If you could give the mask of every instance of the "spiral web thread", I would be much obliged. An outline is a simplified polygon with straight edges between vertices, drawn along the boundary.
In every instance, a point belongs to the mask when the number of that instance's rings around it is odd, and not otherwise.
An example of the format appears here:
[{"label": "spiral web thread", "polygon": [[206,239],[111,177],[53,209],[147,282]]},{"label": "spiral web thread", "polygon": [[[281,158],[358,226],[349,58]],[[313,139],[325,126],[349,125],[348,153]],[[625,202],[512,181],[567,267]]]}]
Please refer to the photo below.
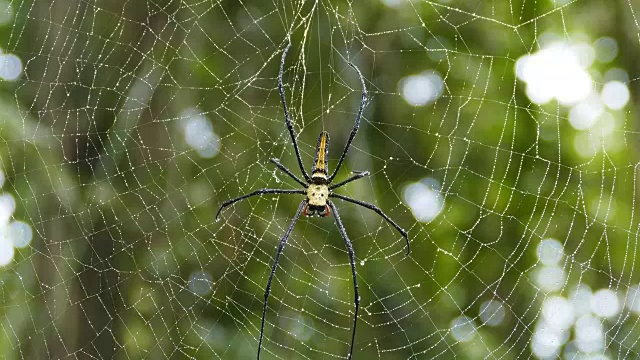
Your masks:
[{"label": "spiral web thread", "polygon": [[[503,2],[413,1],[352,2],[346,1],[269,2],[36,0],[0,3],[9,22],[3,29],[3,84],[0,137],[1,176],[0,299],[2,306],[0,353],[8,358],[149,358],[248,359],[256,356],[264,288],[276,248],[301,198],[297,195],[255,197],[226,209],[217,223],[213,216],[222,201],[259,188],[295,188],[297,184],[268,162],[275,157],[298,174],[275,83],[281,54],[290,37],[293,46],[285,65],[284,83],[303,158],[310,167],[318,131],[330,131],[333,166],[350,131],[358,105],[361,84],[347,62],[355,62],[364,73],[371,98],[357,136],[338,181],[353,171],[371,170],[371,176],[348,185],[341,193],[374,203],[409,231],[413,252],[405,258],[402,238],[374,213],[336,200],[355,250],[362,302],[353,358],[406,359],[494,358],[638,358],[640,293],[637,264],[639,223],[636,214],[637,136],[632,93],[639,76],[629,59],[639,46],[638,7],[631,2],[615,2],[622,19],[585,30],[585,13],[614,17],[589,1],[507,1]],[[269,300],[262,358],[346,359],[350,342],[353,289],[347,253],[332,218],[299,220],[278,268]]]}]

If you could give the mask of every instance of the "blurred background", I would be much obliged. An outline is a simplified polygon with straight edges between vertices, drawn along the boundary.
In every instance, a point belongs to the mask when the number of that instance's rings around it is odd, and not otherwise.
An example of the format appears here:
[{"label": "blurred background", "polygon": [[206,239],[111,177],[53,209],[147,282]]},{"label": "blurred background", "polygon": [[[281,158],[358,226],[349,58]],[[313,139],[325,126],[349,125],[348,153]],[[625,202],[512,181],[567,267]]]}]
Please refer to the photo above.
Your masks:
[{"label": "blurred background", "polygon": [[[299,174],[276,87],[280,58],[290,37],[292,45],[284,67],[285,90],[304,162],[310,169],[318,131],[331,133],[330,170],[339,157],[357,112],[362,87],[350,61],[362,70],[370,96],[359,132],[337,179],[344,179],[353,171],[369,170],[372,174],[337,191],[376,204],[408,231],[413,252],[404,256],[404,240],[374,212],[340,201],[335,201],[354,245],[362,300],[354,359],[616,359],[640,357],[640,300],[638,158],[640,143],[636,105],[640,103],[640,2],[621,0],[538,0],[472,1],[454,0],[288,1],[150,0],[0,0],[0,357],[7,359],[250,359],[256,357],[264,290],[277,245],[303,197],[290,195],[256,197],[227,208],[217,223],[214,214],[224,200],[261,188],[294,188],[298,185],[268,162],[274,157]],[[263,359],[346,359],[351,335],[353,289],[347,252],[332,218],[300,218],[277,269],[267,311]]]}]

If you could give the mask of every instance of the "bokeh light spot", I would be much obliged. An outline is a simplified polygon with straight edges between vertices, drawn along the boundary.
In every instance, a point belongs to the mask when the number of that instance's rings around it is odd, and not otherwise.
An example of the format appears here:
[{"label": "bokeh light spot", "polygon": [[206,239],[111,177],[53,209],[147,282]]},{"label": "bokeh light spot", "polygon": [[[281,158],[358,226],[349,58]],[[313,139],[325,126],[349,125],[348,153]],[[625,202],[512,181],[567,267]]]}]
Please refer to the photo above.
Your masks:
[{"label": "bokeh light spot", "polygon": [[196,109],[190,109],[182,112],[183,124],[183,129],[185,136],[185,140],[189,146],[198,152],[201,157],[206,158],[211,158],[218,154],[221,144],[219,137],[213,130],[213,128],[208,118],[201,114],[201,112]]},{"label": "bokeh light spot", "polygon": [[16,204],[14,199],[11,195],[7,194],[0,194],[0,226],[5,226],[7,225],[15,210]]},{"label": "bokeh light spot", "polygon": [[554,42],[535,53],[523,56],[516,61],[515,70],[517,77],[527,84],[526,93],[534,103],[545,104],[555,97],[561,105],[573,105],[586,98],[592,91],[593,86],[591,77],[585,68],[590,64],[591,55],[589,50],[590,46],[584,43],[572,44],[564,42]]},{"label": "bokeh light spot", "polygon": [[425,71],[423,73],[406,77],[400,80],[399,85],[400,91],[405,100],[412,106],[423,106],[434,102],[441,96],[444,90],[444,84],[441,75],[434,71]]},{"label": "bokeh light spot", "polygon": [[563,330],[569,329],[574,321],[574,313],[573,308],[568,300],[560,296],[553,296],[546,299],[543,304],[542,313],[546,324],[556,329]]},{"label": "bokeh light spot", "polygon": [[562,244],[557,240],[549,238],[541,241],[537,248],[537,254],[538,258],[543,264],[548,265],[556,265],[563,259],[564,253]]},{"label": "bokeh light spot", "polygon": [[458,341],[462,342],[466,342],[471,340],[475,337],[476,333],[476,327],[472,319],[463,315],[452,320],[450,324],[451,333],[454,338]]},{"label": "bokeh light spot", "polygon": [[593,294],[589,286],[582,284],[580,284],[572,291],[569,297],[569,301],[570,301],[576,316],[580,316],[591,313],[591,299]]},{"label": "bokeh light spot", "polygon": [[585,130],[590,128],[597,122],[599,118],[604,112],[604,107],[599,96],[594,92],[589,96],[571,109],[569,115],[569,122],[576,130]]},{"label": "bokeh light spot", "polygon": [[617,43],[614,38],[608,37],[602,37],[593,42],[593,47],[595,51],[596,60],[602,63],[608,63],[615,59],[618,53],[618,47]]},{"label": "bokeh light spot", "polygon": [[5,266],[11,263],[12,259],[13,261],[15,251],[12,243],[6,237],[0,236],[0,266]]},{"label": "bokeh light spot", "polygon": [[629,76],[627,72],[623,69],[619,68],[610,68],[604,75],[604,80],[605,82],[614,81],[618,81],[623,83],[627,83],[629,80]]},{"label": "bokeh light spot", "polygon": [[561,346],[564,344],[561,332],[549,327],[538,327],[534,333],[531,343],[531,348],[535,356],[543,359],[555,357],[558,353]]},{"label": "bokeh light spot", "polygon": [[406,204],[410,207],[413,214],[416,219],[423,222],[428,222],[434,219],[442,210],[444,206],[444,199],[439,191],[439,183],[434,179],[430,178],[426,178],[418,182],[409,184],[404,189],[403,194],[403,198]]},{"label": "bokeh light spot", "polygon": [[292,321],[289,322],[290,324],[289,332],[299,341],[308,341],[312,336],[314,332],[314,326],[312,321],[309,317],[305,316],[292,316]]},{"label": "bokeh light spot", "polygon": [[20,248],[24,248],[30,244],[33,236],[31,228],[28,224],[21,221],[15,221],[10,224],[8,234],[11,241],[15,247]]},{"label": "bokeh light spot", "polygon": [[626,295],[625,304],[630,310],[640,315],[640,285],[630,286]]},{"label": "bokeh light spot", "polygon": [[542,290],[550,292],[560,290],[564,286],[565,278],[565,274],[563,268],[556,266],[544,266],[537,270],[536,279],[536,283],[540,286]]},{"label": "bokeh light spot", "polygon": [[577,320],[575,326],[575,341],[578,348],[580,350],[587,353],[601,351],[604,347],[604,334],[600,320],[590,315],[585,315]]},{"label": "bokeh light spot", "polygon": [[192,273],[189,280],[188,286],[190,290],[194,293],[198,295],[204,295],[208,294],[211,290],[213,286],[213,279],[211,274],[205,271],[197,271]]},{"label": "bokeh light spot", "polygon": [[605,105],[611,109],[617,110],[623,108],[628,102],[630,98],[629,88],[624,83],[617,81],[610,81],[605,84],[602,90],[601,95],[602,100]]},{"label": "bokeh light spot", "polygon": [[480,311],[479,315],[484,324],[491,326],[496,326],[502,323],[505,317],[505,311],[504,306],[501,302],[494,300],[489,300],[482,303],[480,307]]},{"label": "bokeh light spot", "polygon": [[22,63],[20,59],[16,55],[10,54],[0,55],[0,78],[9,81],[17,79],[20,75],[22,71]]},{"label": "bokeh light spot", "polygon": [[604,317],[612,317],[618,314],[620,307],[619,300],[616,293],[614,291],[607,289],[601,289],[593,294],[591,301],[591,307],[593,312],[597,315]]}]

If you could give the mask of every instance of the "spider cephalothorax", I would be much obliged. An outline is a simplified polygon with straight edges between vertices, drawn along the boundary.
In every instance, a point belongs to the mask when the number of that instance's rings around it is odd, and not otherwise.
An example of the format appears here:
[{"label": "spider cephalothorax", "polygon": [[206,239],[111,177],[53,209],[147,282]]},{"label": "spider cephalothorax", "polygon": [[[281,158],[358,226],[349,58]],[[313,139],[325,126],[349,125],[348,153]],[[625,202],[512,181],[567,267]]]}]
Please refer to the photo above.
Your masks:
[{"label": "spider cephalothorax", "polygon": [[350,349],[348,359],[352,358],[360,300],[356,275],[355,256],[352,245],[341,220],[337,209],[330,198],[336,198],[359,205],[374,211],[395,228],[405,238],[408,255],[410,251],[407,233],[375,205],[345,196],[333,193],[333,190],[353,181],[369,175],[369,171],[355,172],[350,178],[333,185],[333,180],[341,166],[353,140],[357,133],[367,98],[366,86],[361,73],[355,65],[348,63],[359,75],[362,88],[361,100],[354,126],[339,160],[330,177],[328,171],[328,159],[329,137],[328,133],[324,131],[319,134],[311,176],[305,170],[302,163],[296,137],[287,107],[282,80],[286,55],[291,45],[290,43],[283,51],[278,79],[278,87],[284,111],[285,120],[304,181],[299,178],[276,159],[270,159],[276,166],[304,188],[299,190],[277,189],[261,189],[223,202],[216,215],[216,220],[224,208],[234,203],[252,196],[267,194],[301,194],[305,196],[280,242],[265,290],[258,352],[257,356],[260,360],[268,297],[270,293],[272,280],[277,268],[280,257],[296,222],[302,214],[308,217],[316,216],[325,217],[333,212],[337,227],[345,243],[349,256],[353,279],[355,311]]}]

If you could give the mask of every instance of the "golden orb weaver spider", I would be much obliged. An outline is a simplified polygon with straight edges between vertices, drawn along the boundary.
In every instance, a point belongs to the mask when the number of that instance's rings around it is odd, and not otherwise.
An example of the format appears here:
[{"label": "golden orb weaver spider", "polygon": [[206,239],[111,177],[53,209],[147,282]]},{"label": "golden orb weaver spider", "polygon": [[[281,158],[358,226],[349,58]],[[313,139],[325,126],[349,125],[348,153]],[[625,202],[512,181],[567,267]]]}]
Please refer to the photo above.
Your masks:
[{"label": "golden orb weaver spider", "polygon": [[357,172],[345,180],[336,184],[331,184],[342,164],[353,140],[356,136],[367,99],[367,93],[364,79],[359,69],[354,64],[348,63],[358,74],[360,78],[362,89],[361,101],[353,129],[348,139],[342,154],[331,176],[328,175],[328,159],[329,135],[325,130],[319,134],[311,176],[306,171],[302,162],[295,134],[286,103],[284,89],[282,81],[286,55],[291,46],[290,41],[282,53],[278,81],[278,88],[284,112],[286,125],[290,135],[300,169],[305,181],[299,178],[275,158],[271,160],[277,167],[306,189],[304,190],[282,189],[260,189],[244,195],[223,202],[216,215],[216,222],[223,209],[237,202],[250,197],[266,194],[299,194],[307,196],[301,202],[288,228],[280,242],[265,290],[258,351],[257,356],[259,360],[263,337],[268,298],[270,293],[272,281],[278,265],[280,257],[293,229],[301,214],[310,217],[315,216],[326,217],[333,211],[336,224],[348,251],[352,273],[355,299],[355,308],[352,335],[348,359],[352,358],[360,300],[358,289],[357,275],[353,247],[341,220],[337,208],[328,198],[336,198],[353,203],[374,211],[395,228],[405,239],[407,250],[406,254],[410,254],[410,247],[407,232],[391,219],[379,208],[372,204],[334,193],[332,191],[353,181],[369,175],[369,171]]}]

